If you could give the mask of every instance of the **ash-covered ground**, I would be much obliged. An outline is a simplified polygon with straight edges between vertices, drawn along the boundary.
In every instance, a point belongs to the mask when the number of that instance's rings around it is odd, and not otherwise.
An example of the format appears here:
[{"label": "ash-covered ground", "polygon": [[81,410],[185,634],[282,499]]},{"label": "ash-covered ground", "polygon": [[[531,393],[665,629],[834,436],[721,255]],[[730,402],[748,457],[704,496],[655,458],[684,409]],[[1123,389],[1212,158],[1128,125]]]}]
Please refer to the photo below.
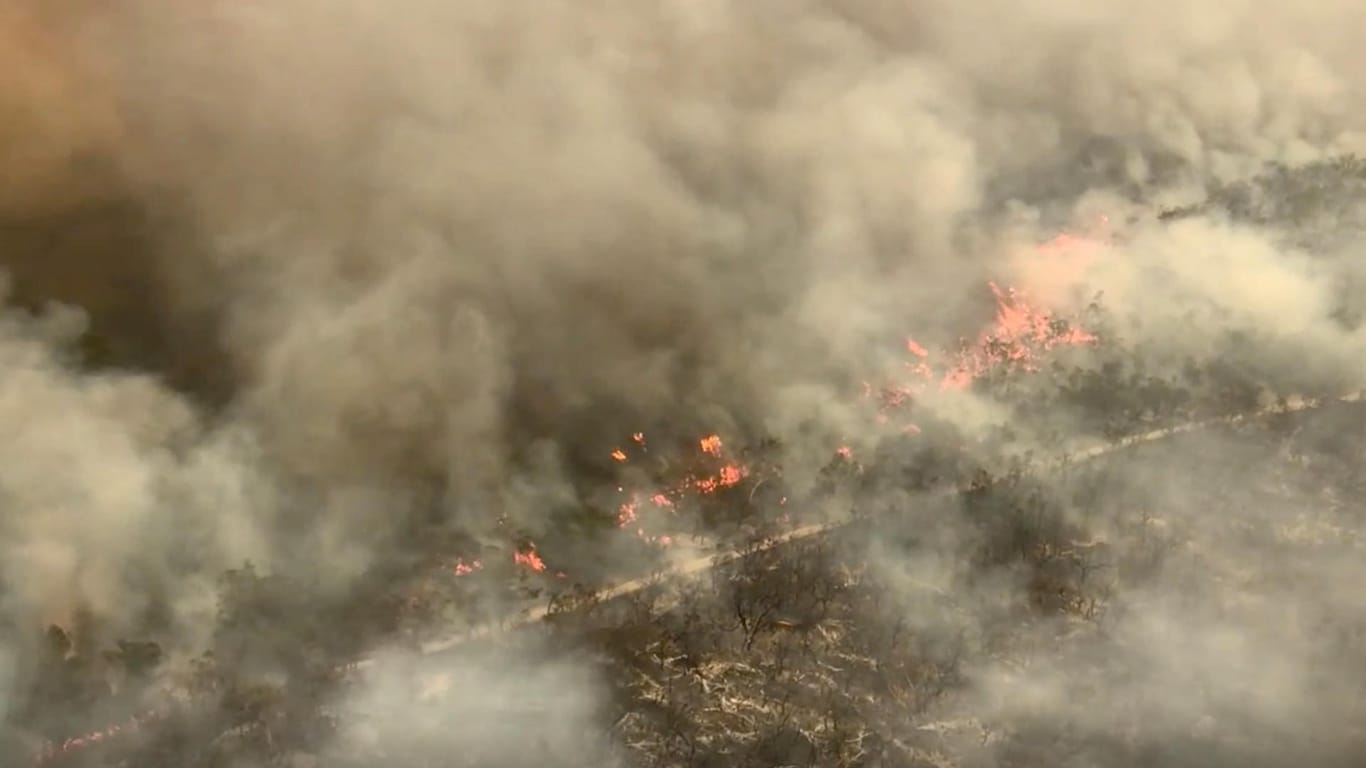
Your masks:
[{"label": "ash-covered ground", "polygon": [[[698,496],[690,515],[711,538],[698,548],[742,554],[686,576],[670,576],[606,601],[598,590],[613,583],[609,567],[595,581],[512,567],[463,573],[416,557],[407,573],[375,574],[371,591],[332,603],[315,586],[240,568],[224,577],[212,649],[183,672],[166,673],[156,644],[125,642],[104,650],[86,642],[82,625],[49,635],[50,652],[17,719],[59,736],[113,723],[92,740],[41,753],[46,765],[771,766],[1287,765],[1355,765],[1364,751],[1359,704],[1366,695],[1366,606],[1353,589],[1362,568],[1362,468],[1366,409],[1354,402],[1326,405],[1177,433],[1075,462],[987,452],[933,419],[866,458],[837,454],[804,498],[785,496],[779,469],[748,456],[753,474],[721,494]],[[1122,434],[1221,412],[1190,394],[1174,398],[1143,378],[1147,394],[1137,396],[1117,381],[1106,391],[1147,401]],[[617,574],[667,568],[683,546],[622,548],[617,531],[598,543],[624,560]],[[452,644],[451,636],[526,606],[550,605],[547,618]],[[846,512],[830,531],[773,546],[784,531]],[[378,647],[362,667],[342,666],[360,651]],[[1071,392],[1059,407],[1081,408],[1082,395]]]},{"label": "ash-covered ground", "polygon": [[[1366,747],[1360,709],[1366,690],[1366,606],[1352,587],[1362,559],[1362,451],[1366,408],[1346,404],[1139,445],[1082,465],[963,481],[962,493],[913,493],[826,535],[767,549],[765,530],[752,532],[751,554],[692,579],[674,579],[611,601],[567,600],[545,621],[433,655],[393,649],[343,683],[322,674],[309,683],[298,658],[288,683],[222,687],[107,746],[99,759],[71,757],[72,765],[220,764],[466,766],[502,765],[821,766],[1256,765],[1356,765]],[[887,482],[877,467],[851,468],[829,488],[854,500]],[[269,612],[257,602],[264,619],[227,618],[223,631],[268,644]],[[321,640],[294,636],[290,646]]]}]

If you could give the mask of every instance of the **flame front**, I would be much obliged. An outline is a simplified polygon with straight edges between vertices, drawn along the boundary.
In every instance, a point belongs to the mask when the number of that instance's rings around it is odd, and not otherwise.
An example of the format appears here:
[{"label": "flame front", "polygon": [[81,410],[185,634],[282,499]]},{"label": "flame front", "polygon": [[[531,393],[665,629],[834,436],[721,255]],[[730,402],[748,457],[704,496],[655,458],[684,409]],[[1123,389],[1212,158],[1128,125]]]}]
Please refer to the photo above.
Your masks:
[{"label": "flame front", "polygon": [[[991,371],[1023,372],[1037,370],[1039,355],[1060,346],[1094,343],[1096,337],[1076,324],[1034,304],[1024,290],[986,283],[996,303],[994,321],[971,340],[963,340],[956,349],[936,353],[910,336],[903,341],[908,358],[902,366],[908,379],[876,385],[864,382],[864,396],[877,402],[876,421],[888,424],[894,412],[905,410],[928,386],[944,390],[962,390]],[[682,500],[690,495],[709,495],[740,484],[752,474],[748,465],[726,458],[724,442],[719,434],[711,433],[696,440],[701,455],[713,466],[709,472],[691,474],[667,486],[642,493],[618,489],[626,498],[616,507],[616,525],[651,543],[665,545],[672,541],[671,536],[647,532],[642,513],[674,513]],[[1070,269],[1088,265],[1095,253],[1094,242],[1065,232],[1034,249],[1035,257],[1047,257],[1050,267],[1066,261]],[[513,552],[513,563],[535,572],[545,572],[545,564],[533,546]],[[461,559],[452,569],[457,576],[483,570],[479,560],[467,563]],[[607,453],[613,461],[623,464],[632,461],[627,449],[619,446]],[[633,450],[647,451],[644,432],[630,434]],[[832,454],[842,459],[851,459],[854,449],[842,444]],[[903,423],[899,429],[907,435],[921,432],[915,423]]]},{"label": "flame front", "polygon": [[[721,460],[720,465],[710,472],[702,474],[691,474],[671,485],[645,493],[631,493],[618,506],[616,520],[619,528],[633,528],[637,536],[651,543],[667,546],[673,542],[673,537],[668,535],[652,535],[646,531],[640,518],[642,505],[647,504],[655,510],[671,512],[677,508],[677,503],[690,494],[706,495],[740,484],[750,473],[750,469],[742,463],[727,460],[724,454],[724,444],[718,434],[709,434],[699,439],[697,443],[701,454],[709,460]],[[634,441],[644,446],[644,434],[637,431],[633,437]],[[618,488],[619,493],[628,493],[624,488]]]},{"label": "flame front", "polygon": [[[1073,323],[1033,304],[1025,291],[1000,287],[993,282],[987,284],[996,301],[995,321],[972,341],[965,341],[954,351],[946,352],[947,364],[936,365],[936,354],[912,338],[905,339],[906,360],[903,367],[911,380],[878,385],[864,384],[864,397],[877,402],[877,421],[886,423],[893,412],[910,405],[927,386],[947,390],[963,389],[988,372],[1003,369],[1009,372],[1036,370],[1039,354],[1060,346],[1089,344],[1097,337]],[[640,539],[663,547],[673,543],[672,535],[647,533],[640,516],[646,508],[659,513],[673,513],[681,500],[692,495],[709,495],[738,485],[751,475],[750,467],[727,456],[720,434],[707,434],[696,442],[711,471],[691,474],[667,486],[641,494],[617,488],[626,497],[617,507],[616,524],[620,529],[633,529]],[[72,751],[136,729],[159,714],[153,711],[117,725],[49,745],[37,756],[39,765]],[[1082,250],[1082,265],[1093,255],[1092,241],[1065,234],[1035,249],[1042,255]],[[547,573],[547,566],[533,542],[513,549],[512,564],[535,573]],[[443,571],[461,577],[485,570],[482,559],[448,561]],[[607,454],[618,464],[631,461],[627,450],[617,446]],[[629,437],[636,450],[647,451],[645,434],[637,431]],[[832,454],[844,460],[852,459],[853,449],[848,445],[839,445]],[[917,425],[908,423],[900,428],[907,433],[919,432]],[[553,577],[566,578],[564,571],[554,571]],[[786,506],[785,495],[778,503]]]}]

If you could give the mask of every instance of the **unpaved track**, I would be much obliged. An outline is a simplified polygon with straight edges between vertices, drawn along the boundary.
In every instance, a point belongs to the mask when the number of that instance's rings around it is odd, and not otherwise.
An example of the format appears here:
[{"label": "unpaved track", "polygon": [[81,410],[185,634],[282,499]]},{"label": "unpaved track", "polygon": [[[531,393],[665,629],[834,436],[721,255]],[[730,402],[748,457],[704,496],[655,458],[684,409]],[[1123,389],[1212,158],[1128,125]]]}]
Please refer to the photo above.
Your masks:
[{"label": "unpaved track", "polygon": [[[652,586],[670,581],[693,578],[742,558],[827,534],[845,527],[856,520],[850,513],[844,513],[824,522],[802,525],[744,548],[695,554],[684,551],[678,553],[671,565],[657,572],[603,588],[585,597],[584,604],[591,605],[637,594]],[[1334,398],[1317,399],[1296,397],[1262,409],[1232,416],[1202,419],[1126,437],[1116,441],[1097,445],[1046,461],[1034,471],[1046,473],[1089,462],[1135,447],[1220,426],[1236,425],[1274,416],[1302,412],[1333,404],[1361,402],[1366,396],[1366,389]],[[557,612],[550,601],[537,601],[501,619],[423,643],[420,648],[422,655],[436,654],[451,650],[466,643],[537,623]],[[962,489],[952,487],[928,492],[928,496],[942,498],[960,494]],[[353,669],[367,668],[375,663],[373,659],[363,659],[348,666]]]},{"label": "unpaved track", "polygon": [[[846,512],[825,522],[802,525],[746,547],[705,553],[700,546],[681,547],[669,567],[585,595],[581,605],[595,605],[640,593],[653,586],[697,577],[743,558],[828,534],[846,527],[857,519]],[[1036,465],[1035,472],[1045,473],[1083,464],[1132,448],[1218,427],[1243,424],[1278,415],[1299,413],[1331,405],[1366,401],[1366,389],[1337,397],[1320,399],[1296,397],[1268,407],[1231,416],[1196,420],[1080,449]],[[550,600],[528,601],[522,609],[511,612],[503,618],[422,643],[419,652],[427,657],[452,651],[470,642],[532,626],[559,612]],[[49,743],[36,755],[32,765],[37,768],[57,757],[103,741],[103,737],[92,739],[80,737],[59,744]],[[376,657],[365,657],[342,666],[337,671],[347,673],[375,668],[381,661]],[[946,498],[962,493],[960,488],[951,487],[927,493],[927,498]],[[125,730],[136,730],[136,725],[112,725],[109,734]],[[441,681],[429,681],[439,689]]]}]

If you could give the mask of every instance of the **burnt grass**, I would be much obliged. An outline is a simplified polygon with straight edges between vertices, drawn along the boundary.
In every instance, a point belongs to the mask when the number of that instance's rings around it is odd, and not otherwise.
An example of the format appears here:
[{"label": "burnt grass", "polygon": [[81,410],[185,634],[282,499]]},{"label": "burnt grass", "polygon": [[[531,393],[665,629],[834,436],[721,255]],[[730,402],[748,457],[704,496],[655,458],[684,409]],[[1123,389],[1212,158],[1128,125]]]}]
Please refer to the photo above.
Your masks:
[{"label": "burnt grass", "polygon": [[[774,508],[748,510],[748,524],[734,527],[750,554],[691,579],[669,580],[611,602],[565,591],[548,621],[452,651],[451,658],[488,651],[571,658],[592,668],[608,687],[578,745],[533,736],[546,724],[527,714],[516,753],[435,749],[409,737],[339,754],[329,748],[343,724],[331,706],[352,685],[334,666],[364,642],[336,627],[370,627],[371,637],[394,637],[403,606],[390,605],[382,622],[356,608],[395,602],[392,592],[359,595],[348,605],[303,608],[297,589],[245,568],[226,576],[216,645],[177,684],[191,701],[93,748],[71,750],[46,762],[64,766],[354,766],[603,765],[605,760],[640,766],[1281,765],[1312,750],[1323,764],[1350,765],[1365,743],[1353,734],[1325,747],[1307,742],[1314,729],[1258,730],[1224,717],[1216,727],[1179,732],[1149,723],[1141,707],[1099,729],[1058,715],[995,717],[974,696],[975,679],[987,665],[1019,667],[1061,658],[1075,677],[1122,680],[1144,675],[1109,635],[1143,595],[1176,577],[1197,588],[1229,580],[1234,569],[1204,549],[1211,542],[1235,542],[1260,558],[1256,589],[1293,600],[1296,574],[1314,563],[1360,557],[1366,412],[1353,404],[1336,406],[1141,446],[1062,471],[1032,472],[1027,462],[993,475],[956,455],[919,455],[913,473],[904,462],[834,463],[820,492],[856,505],[855,522],[826,535],[767,549],[763,544],[786,524]],[[51,653],[26,706],[10,717],[54,735],[134,709],[135,692],[150,690],[159,658],[154,643],[82,648],[80,627],[50,630]],[[1330,641],[1325,666],[1357,665],[1366,658],[1362,621],[1325,610],[1317,619]],[[125,676],[119,695],[99,683],[113,667]],[[445,593],[447,615],[475,597]],[[265,679],[255,672],[266,658],[285,675]],[[947,481],[958,493],[892,492],[925,490]],[[951,566],[938,572],[916,566],[928,562]],[[1112,704],[1101,692],[1095,706]]]},{"label": "burnt grass", "polygon": [[[1211,535],[1252,539],[1267,561],[1280,561],[1287,578],[1297,562],[1359,553],[1360,495],[1365,476],[1353,457],[1361,454],[1363,413],[1343,408],[1287,435],[1284,425],[1243,428],[1237,436],[1259,481],[1235,492],[1219,485],[1218,473],[1233,474],[1223,458],[1193,463],[1190,472],[1209,477],[1209,495],[1194,506],[1222,521],[1215,531],[1189,532],[1180,517],[1149,507],[1140,488],[1127,488],[1141,454],[1075,472],[1059,486],[1019,475],[935,502],[917,514],[912,530],[871,520],[820,540],[756,554],[670,597],[668,611],[654,610],[658,596],[642,596],[627,606],[582,614],[562,628],[611,655],[621,703],[616,738],[640,765],[737,765],[922,766],[959,765],[990,754],[999,765],[1099,764],[1104,765],[1282,765],[1308,745],[1245,732],[1215,732],[1179,743],[1139,720],[1117,733],[1083,733],[1066,721],[993,723],[954,703],[969,682],[966,671],[989,657],[1027,665],[1032,654],[1047,655],[1055,637],[1089,649],[1070,658],[1106,675],[1107,629],[1128,598],[1167,570],[1206,567],[1208,580],[1224,578],[1217,565],[1201,563],[1194,541]],[[942,590],[896,582],[896,575],[869,562],[869,541],[908,560],[942,545],[926,520],[937,516],[962,521],[968,532],[960,554],[973,563],[961,580]],[[1305,510],[1298,524],[1320,532],[1290,541],[1274,531],[1256,530],[1240,512],[1246,504],[1301,505],[1306,495],[1322,500],[1322,509]],[[1087,531],[1086,516],[1104,513],[1116,538],[1095,542]],[[1364,658],[1360,639],[1340,648],[1335,663]],[[1000,579],[1010,586],[1001,593],[974,590],[971,585]],[[1364,744],[1337,745],[1345,762]],[[1033,646],[1041,627],[1049,640],[1043,648]]]},{"label": "burnt grass", "polygon": [[[758,469],[747,482],[685,510],[721,547],[748,546],[751,554],[689,580],[668,581],[609,603],[592,598],[600,575],[589,569],[579,585],[491,569],[485,580],[432,580],[431,573],[477,545],[467,532],[415,525],[404,559],[385,563],[345,595],[246,564],[221,578],[218,621],[209,647],[189,664],[163,653],[155,614],[138,637],[112,638],[87,615],[64,627],[4,627],[32,653],[0,727],[0,765],[27,765],[22,756],[98,727],[100,738],[41,757],[43,765],[88,768],[583,766],[1192,766],[1366,765],[1360,726],[1365,698],[1366,620],[1323,599],[1360,585],[1314,582],[1320,564],[1361,560],[1366,416],[1359,406],[1339,405],[1144,445],[1062,471],[1037,472],[1031,459],[1002,459],[1016,432],[1046,437],[1050,423],[1112,439],[1183,421],[1254,410],[1269,391],[1332,396],[1340,383],[1297,381],[1295,366],[1251,369],[1260,340],[1231,336],[1226,354],[1200,363],[1163,360],[1161,349],[1135,349],[1112,338],[1099,306],[1083,324],[1103,339],[1086,366],[1060,361],[1035,377],[1004,370],[980,384],[1018,407],[1010,425],[970,446],[949,426],[917,414],[922,439],[886,442],[872,455],[829,465],[808,506],[852,505],[857,521],[823,536],[768,549],[763,543],[792,522],[768,455],[774,447],[758,444],[746,460]],[[534,700],[506,719],[516,735],[492,753],[433,733],[380,736],[361,747],[336,748],[344,723],[334,705],[357,685],[337,666],[376,646],[410,645],[495,613],[502,601],[525,597],[556,601],[548,621],[451,652],[452,662],[488,653],[574,659],[608,687],[573,741],[553,734],[554,709]],[[1245,723],[1235,710],[1178,730],[1153,720],[1154,712],[1192,697],[1178,686],[1158,690],[1156,705],[1124,707],[1147,670],[1121,644],[1117,629],[1153,594],[1179,583],[1193,592],[1230,582],[1306,613],[1322,637],[1311,671],[1324,681],[1317,722]],[[208,380],[225,368],[215,350],[188,355],[203,334],[191,328],[150,348],[128,342],[146,337],[140,271],[98,282],[130,289],[90,296],[60,282],[85,242],[7,227],[0,242],[44,257],[10,266],[21,280],[93,311],[94,322],[79,354],[89,367],[165,368],[171,360],[192,360],[188,369],[167,372],[172,383]],[[1236,221],[1295,226],[1306,246],[1341,237],[1346,220],[1359,221],[1363,162],[1352,157],[1216,191],[1205,206],[1168,212],[1167,219],[1223,210]],[[1077,681],[1070,707],[1004,714],[982,704],[983,669],[1051,663]],[[611,505],[586,505],[557,514],[548,538],[571,544],[566,561],[593,563],[612,527]],[[1343,285],[1342,323],[1359,326],[1352,285]],[[661,553],[642,546],[636,554],[643,567],[661,564]],[[211,403],[227,385],[218,381],[195,394]],[[1250,554],[1250,563],[1213,556],[1226,550]],[[148,220],[130,238],[165,226]],[[1099,727],[1086,710],[1107,711]]]},{"label": "burnt grass", "polygon": [[[986,395],[1017,405],[1008,424],[970,441],[950,423],[913,412],[921,433],[883,441],[866,455],[833,459],[802,499],[782,483],[782,445],[756,440],[736,456],[753,470],[742,484],[681,503],[677,518],[725,549],[751,550],[732,563],[603,603],[596,591],[613,580],[664,566],[668,551],[621,540],[608,502],[561,510],[538,536],[551,573],[564,564],[571,578],[527,574],[511,566],[508,548],[483,549],[462,530],[416,526],[402,558],[384,562],[344,595],[291,575],[262,573],[250,564],[222,575],[217,623],[209,647],[188,663],[162,653],[155,615],[139,636],[114,638],[84,615],[71,626],[46,628],[0,734],[0,755],[34,754],[50,766],[161,768],[290,766],[639,765],[679,766],[1182,765],[1274,765],[1303,740],[1242,728],[1181,740],[1136,718],[1098,731],[1058,717],[994,718],[972,699],[984,664],[1027,666],[1064,643],[1086,647],[1067,656],[1097,677],[1143,675],[1107,662],[1107,635],[1132,596],[1179,573],[1193,585],[1226,578],[1199,550],[1200,540],[1240,541],[1287,578],[1308,563],[1357,555],[1365,417],[1358,406],[1337,405],[1142,445],[1059,471],[1012,447],[1023,436],[1047,445],[1050,422],[1110,440],[1181,422],[1256,410],[1271,389],[1324,396],[1336,391],[1293,381],[1258,384],[1265,372],[1238,365],[1236,353],[1202,365],[1145,367],[1146,356],[1105,335],[1104,313],[1097,307],[1086,325],[1102,333],[1084,365],[1056,364],[1028,375],[1004,370],[977,383]],[[549,621],[452,652],[453,656],[526,647],[527,657],[570,655],[608,683],[610,694],[578,747],[528,737],[513,755],[425,746],[411,735],[339,753],[333,745],[348,724],[333,705],[357,686],[342,665],[376,647],[408,648],[497,616],[526,599],[553,605]],[[825,535],[770,548],[764,544],[780,532],[831,510],[852,510],[854,522]],[[1361,659],[1360,632],[1327,615],[1324,624],[1343,637],[1339,657]],[[475,578],[452,577],[452,553],[481,557],[489,566]],[[1290,541],[1258,509],[1293,510],[1297,535]],[[53,752],[65,738],[103,729],[98,740]],[[522,730],[534,735],[545,723],[527,715]],[[1229,339],[1233,351],[1254,340]]]}]

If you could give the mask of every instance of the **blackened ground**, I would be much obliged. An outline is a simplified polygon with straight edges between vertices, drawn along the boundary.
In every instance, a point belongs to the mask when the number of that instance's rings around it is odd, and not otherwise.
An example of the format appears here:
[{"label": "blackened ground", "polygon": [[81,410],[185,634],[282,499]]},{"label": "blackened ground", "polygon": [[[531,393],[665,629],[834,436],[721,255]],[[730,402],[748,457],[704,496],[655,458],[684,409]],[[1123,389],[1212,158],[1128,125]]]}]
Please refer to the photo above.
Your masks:
[{"label": "blackened ground", "polygon": [[[325,671],[340,649],[325,628],[352,624],[341,616],[318,616],[319,635],[272,637],[272,612],[302,610],[290,590],[245,570],[227,581],[220,643],[193,684],[198,701],[101,750],[78,751],[52,764],[103,766],[375,765],[416,766],[554,765],[765,766],[1015,766],[1074,765],[1279,766],[1304,758],[1316,765],[1356,765],[1365,754],[1359,701],[1366,701],[1366,615],[1324,590],[1334,564],[1360,562],[1366,473],[1357,459],[1366,448],[1366,409],[1345,404],[1257,424],[1177,437],[1058,474],[1011,473],[952,494],[909,496],[831,535],[755,553],[694,580],[662,584],[623,600],[571,604],[540,625],[430,659],[401,701],[388,701],[414,723],[437,722],[450,710],[476,712],[486,691],[454,690],[425,702],[417,700],[433,671],[491,657],[570,664],[608,692],[576,715],[585,719],[566,735],[557,706],[524,695],[527,712],[499,715],[518,738],[372,726],[364,748],[335,749],[339,735],[367,727],[338,714],[334,704],[366,686],[363,675],[346,683]],[[1276,722],[1258,707],[1183,688],[1169,677],[1189,643],[1179,626],[1154,648],[1134,650],[1132,632],[1159,599],[1193,605],[1191,636],[1207,616],[1238,617],[1249,601],[1266,603],[1320,630],[1307,645],[1283,650],[1306,661],[1298,674],[1326,677],[1320,701],[1286,710]],[[1039,682],[1062,688],[1021,711],[985,696],[1001,670],[1053,670]],[[1253,645],[1279,630],[1274,624],[1237,623]],[[831,482],[876,490],[867,468]],[[286,666],[287,685],[260,671],[265,660]],[[777,529],[757,521],[748,534],[756,545]],[[1201,685],[1233,684],[1215,676]]]},{"label": "blackened ground", "polygon": [[[911,527],[872,521],[816,542],[770,551],[714,573],[710,582],[695,584],[660,618],[650,608],[655,597],[601,611],[601,624],[582,616],[581,642],[611,654],[622,706],[613,730],[634,765],[734,765],[913,766],[944,765],[1286,765],[1309,756],[1316,765],[1354,765],[1366,755],[1366,733],[1351,724],[1366,693],[1363,617],[1310,587],[1306,574],[1361,555],[1363,470],[1355,458],[1363,447],[1363,409],[1342,406],[1290,423],[1241,429],[1227,436],[1238,456],[1184,452],[1192,446],[1164,445],[1079,471],[1061,484],[1023,476],[904,514]],[[1162,673],[1144,666],[1123,638],[1155,591],[1169,590],[1176,574],[1190,574],[1189,593],[1228,599],[1229,616],[1246,600],[1284,601],[1277,621],[1305,611],[1327,634],[1313,642],[1308,672],[1351,679],[1287,722],[1265,722],[1256,708],[1222,702],[1180,730],[1152,716],[1167,705],[1125,702]],[[975,677],[987,666],[1045,667],[1060,660],[1075,704],[1052,702],[1032,717],[973,709]],[[960,578],[936,584],[900,583],[885,561],[890,550],[905,564],[943,554],[934,519],[959,522],[960,555],[973,563]],[[1189,475],[1169,477],[1172,486],[1205,489],[1198,497],[1182,493],[1159,507],[1140,470],[1145,467],[1166,470],[1173,451],[1182,452]],[[1173,709],[1201,695],[1175,687],[1166,692]],[[1222,563],[1229,553],[1257,553],[1260,562]],[[1245,569],[1253,575],[1238,589],[1219,587]],[[1171,654],[1184,641],[1176,627]],[[1247,623],[1248,633],[1271,629]],[[1276,510],[1272,520],[1253,510]]]}]

